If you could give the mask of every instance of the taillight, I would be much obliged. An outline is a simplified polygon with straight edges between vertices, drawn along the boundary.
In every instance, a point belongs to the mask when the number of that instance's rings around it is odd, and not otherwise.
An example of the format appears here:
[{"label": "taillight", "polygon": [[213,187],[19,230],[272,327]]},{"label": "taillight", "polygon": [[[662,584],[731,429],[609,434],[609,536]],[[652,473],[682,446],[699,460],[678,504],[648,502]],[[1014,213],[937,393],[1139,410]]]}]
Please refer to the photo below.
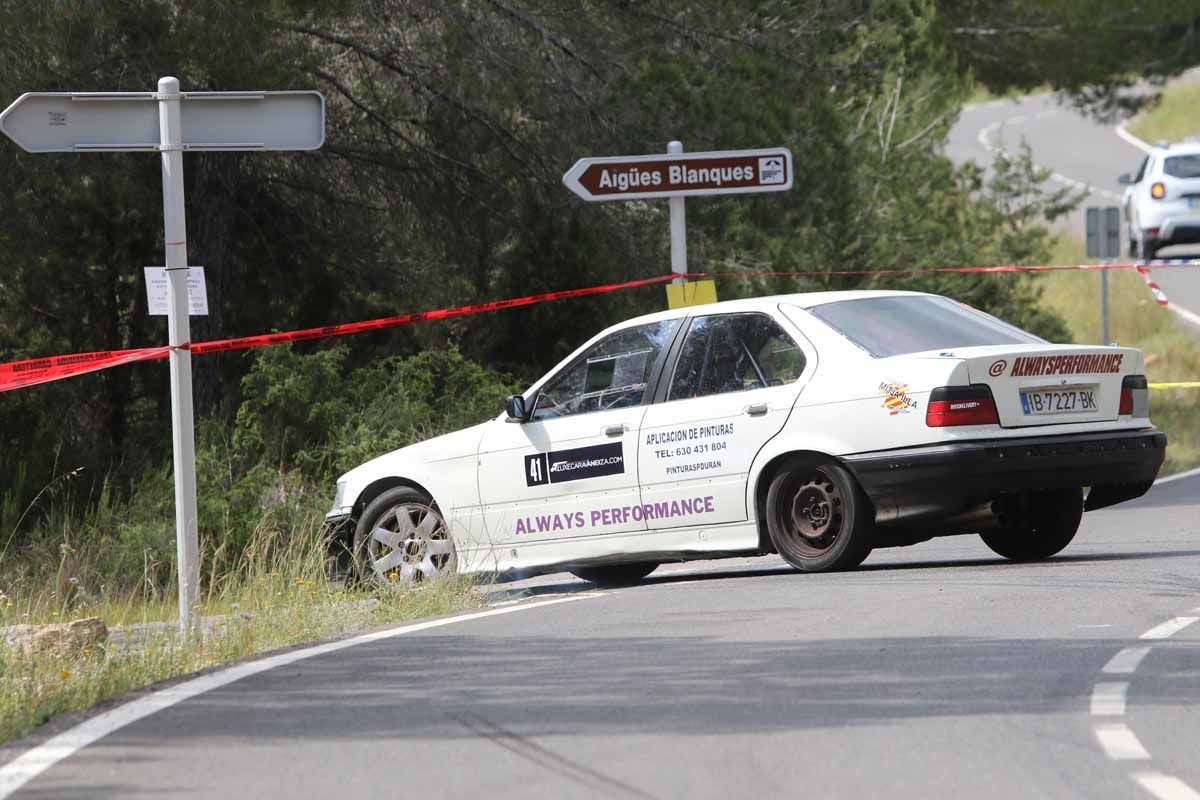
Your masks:
[{"label": "taillight", "polygon": [[1153,199],[1161,199],[1165,197],[1165,185],[1161,182],[1156,182],[1151,185],[1150,193]]},{"label": "taillight", "polygon": [[927,408],[926,422],[928,427],[945,427],[971,425],[999,424],[998,414],[990,388],[982,383],[968,386],[938,387],[931,392]]},{"label": "taillight", "polygon": [[1123,379],[1120,396],[1119,415],[1131,415],[1139,417],[1149,417],[1149,400],[1148,385],[1145,376],[1139,375],[1129,375]]}]

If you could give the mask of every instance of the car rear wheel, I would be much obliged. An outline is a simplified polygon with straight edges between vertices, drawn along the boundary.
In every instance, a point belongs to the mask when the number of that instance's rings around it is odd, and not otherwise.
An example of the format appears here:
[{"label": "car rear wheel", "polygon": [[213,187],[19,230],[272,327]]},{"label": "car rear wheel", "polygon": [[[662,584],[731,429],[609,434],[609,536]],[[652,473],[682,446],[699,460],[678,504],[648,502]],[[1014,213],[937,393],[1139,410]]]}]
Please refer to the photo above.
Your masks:
[{"label": "car rear wheel", "polygon": [[638,563],[591,567],[582,567],[570,570],[571,574],[581,579],[602,587],[617,586],[628,586],[636,583],[648,575],[660,565],[656,562],[642,562]]},{"label": "car rear wheel", "polygon": [[353,549],[357,576],[384,584],[422,581],[455,573],[457,569],[456,551],[445,520],[428,495],[412,487],[397,487],[384,492],[367,506],[356,528]]},{"label": "car rear wheel", "polygon": [[997,554],[1014,561],[1031,561],[1049,558],[1064,549],[1073,539],[1080,525],[1083,512],[1083,497],[1081,488],[1035,494],[1030,512],[1031,522],[1028,526],[1012,529],[1004,529],[982,533],[981,537],[987,546]]},{"label": "car rear wheel", "polygon": [[784,469],[772,479],[767,492],[766,515],[769,535],[778,553],[793,567],[808,572],[844,570],[858,566],[871,552],[875,536],[874,516],[870,502],[846,469],[835,463],[827,462],[819,464],[798,463]]}]

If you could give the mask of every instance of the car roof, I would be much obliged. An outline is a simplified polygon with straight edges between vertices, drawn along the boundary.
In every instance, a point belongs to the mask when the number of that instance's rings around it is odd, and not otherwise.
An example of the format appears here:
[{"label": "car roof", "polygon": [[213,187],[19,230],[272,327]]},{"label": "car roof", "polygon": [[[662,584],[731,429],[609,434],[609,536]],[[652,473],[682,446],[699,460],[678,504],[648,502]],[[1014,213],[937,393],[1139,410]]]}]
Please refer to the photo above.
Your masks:
[{"label": "car roof", "polygon": [[1156,155],[1164,157],[1183,155],[1193,155],[1200,154],[1200,141],[1187,140],[1182,142],[1172,143],[1165,146],[1155,146],[1153,149]]},{"label": "car roof", "polygon": [[876,297],[901,296],[935,296],[928,293],[899,290],[845,290],[774,295],[748,298],[680,308],[648,314],[627,320],[613,327],[624,327],[683,317],[694,314],[702,315],[767,310],[782,303],[794,305],[806,309],[828,303]]}]

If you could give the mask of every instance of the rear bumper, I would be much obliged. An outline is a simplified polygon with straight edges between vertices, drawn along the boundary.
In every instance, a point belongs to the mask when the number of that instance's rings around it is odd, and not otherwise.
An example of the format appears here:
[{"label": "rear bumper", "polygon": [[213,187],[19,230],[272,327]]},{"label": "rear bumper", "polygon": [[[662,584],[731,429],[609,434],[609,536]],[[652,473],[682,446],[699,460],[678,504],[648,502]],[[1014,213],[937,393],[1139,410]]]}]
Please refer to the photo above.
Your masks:
[{"label": "rear bumper", "polygon": [[1164,221],[1160,228],[1157,240],[1161,243],[1193,243],[1200,242],[1200,216],[1190,216],[1181,218],[1170,218]]},{"label": "rear bumper", "polygon": [[842,458],[875,506],[878,524],[900,524],[947,517],[1011,493],[1092,486],[1085,508],[1091,510],[1145,494],[1156,477],[1165,457],[1166,435],[1153,429],[1092,434],[1077,434],[963,442],[856,454]]}]

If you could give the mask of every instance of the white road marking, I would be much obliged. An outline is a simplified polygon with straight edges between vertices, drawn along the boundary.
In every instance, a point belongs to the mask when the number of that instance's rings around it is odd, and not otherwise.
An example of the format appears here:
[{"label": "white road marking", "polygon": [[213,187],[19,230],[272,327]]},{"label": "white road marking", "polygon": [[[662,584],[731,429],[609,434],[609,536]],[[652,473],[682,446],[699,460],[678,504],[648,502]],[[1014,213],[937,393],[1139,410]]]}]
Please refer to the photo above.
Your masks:
[{"label": "white road marking", "polygon": [[1130,674],[1136,671],[1142,660],[1151,650],[1151,646],[1141,646],[1139,647],[1128,647],[1115,654],[1103,668],[1103,672],[1109,674]]},{"label": "white road marking", "polygon": [[59,762],[102,738],[146,717],[184,701],[250,676],[313,657],[335,652],[355,646],[454,624],[601,596],[605,593],[589,593],[503,608],[465,614],[378,631],[347,639],[282,653],[255,661],[239,664],[155,691],[91,718],[29,750],[16,759],[0,767],[0,800],[5,800],[31,780]]},{"label": "white road marking", "polygon": [[1114,128],[1116,135],[1123,140],[1144,152],[1149,152],[1153,147],[1143,140],[1128,131],[1125,123],[1121,123]]},{"label": "white road marking", "polygon": [[1197,313],[1181,306],[1175,301],[1171,301],[1168,307],[1172,312],[1194,325],[1200,326],[1200,314]]},{"label": "white road marking", "polygon": [[1156,772],[1135,772],[1130,776],[1152,795],[1160,800],[1200,800],[1200,794],[1178,778]]},{"label": "white road marking", "polygon": [[999,149],[991,144],[989,137],[991,132],[999,128],[1002,123],[995,122],[981,128],[977,136],[977,142],[989,152],[994,152]]},{"label": "white road marking", "polygon": [[1096,726],[1095,733],[1108,758],[1115,760],[1149,760],[1150,756],[1132,731],[1122,723],[1104,723]]},{"label": "white road marking", "polygon": [[[1157,479],[1154,483],[1155,486],[1193,477],[1200,476],[1200,468],[1196,468],[1179,473],[1176,473],[1169,476]],[[1193,613],[1200,613],[1200,608],[1193,609]],[[1197,317],[1197,324],[1200,324],[1200,317]]]},{"label": "white road marking", "polygon": [[1150,640],[1165,639],[1182,630],[1197,621],[1198,617],[1176,617],[1154,627],[1142,634],[1139,638],[1145,640]]},{"label": "white road marking", "polygon": [[1095,684],[1091,700],[1091,715],[1096,716],[1120,716],[1125,714],[1128,682],[1102,682]]}]

